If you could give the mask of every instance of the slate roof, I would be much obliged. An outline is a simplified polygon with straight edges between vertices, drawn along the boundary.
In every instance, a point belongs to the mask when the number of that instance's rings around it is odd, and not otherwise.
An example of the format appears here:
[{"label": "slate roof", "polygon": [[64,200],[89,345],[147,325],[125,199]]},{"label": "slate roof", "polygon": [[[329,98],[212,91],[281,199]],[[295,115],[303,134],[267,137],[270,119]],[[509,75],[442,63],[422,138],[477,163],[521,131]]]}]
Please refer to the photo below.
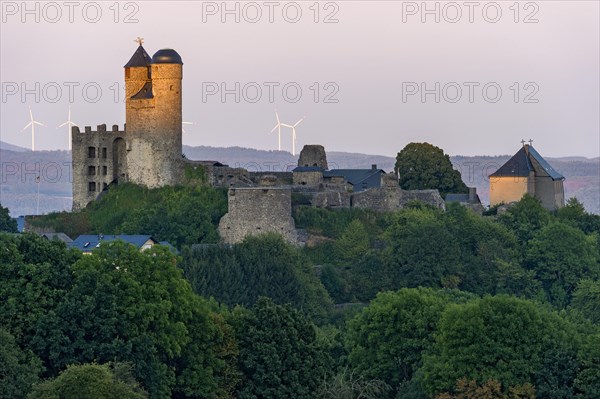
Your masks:
[{"label": "slate roof", "polygon": [[353,185],[355,191],[360,191],[371,188],[381,188],[381,174],[386,173],[381,169],[375,169],[335,169],[324,172],[323,177],[333,177],[340,176],[344,177],[347,181]]},{"label": "slate roof", "polygon": [[160,242],[149,235],[81,235],[67,245],[70,247],[76,248],[84,252],[89,252],[98,246],[102,242],[108,242],[117,240],[121,240],[134,245],[139,250],[150,238],[156,243]]},{"label": "slate roof", "polygon": [[512,157],[494,173],[489,176],[492,177],[504,177],[508,176],[521,177],[525,177],[529,176],[530,172],[535,170],[533,163],[531,161],[531,157],[535,160],[553,180],[564,180],[564,177],[559,173],[530,145],[525,145]]},{"label": "slate roof", "polygon": [[132,96],[131,99],[148,99],[153,98],[152,86],[152,82],[146,82],[139,92]]},{"label": "slate roof", "polygon": [[54,239],[62,241],[66,243],[70,243],[74,241],[68,236],[64,233],[60,232],[61,233],[42,233],[41,236],[49,240],[54,240]]},{"label": "slate roof", "polygon": [[140,44],[129,61],[124,67],[126,68],[131,67],[146,67],[153,61],[149,55]]}]

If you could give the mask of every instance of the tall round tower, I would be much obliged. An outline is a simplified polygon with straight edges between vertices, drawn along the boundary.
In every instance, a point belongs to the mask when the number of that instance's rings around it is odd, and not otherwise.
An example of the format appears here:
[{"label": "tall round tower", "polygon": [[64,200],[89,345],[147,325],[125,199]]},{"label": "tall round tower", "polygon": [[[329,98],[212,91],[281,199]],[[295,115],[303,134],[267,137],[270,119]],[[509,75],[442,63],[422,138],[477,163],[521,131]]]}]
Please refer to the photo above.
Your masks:
[{"label": "tall round tower", "polygon": [[127,92],[126,107],[127,163],[128,180],[151,188],[181,183],[182,174],[182,60],[178,53],[171,49],[162,49],[155,53],[146,68],[149,79],[143,85],[140,79],[143,75],[140,68],[129,68],[129,79],[126,67],[126,88]]}]

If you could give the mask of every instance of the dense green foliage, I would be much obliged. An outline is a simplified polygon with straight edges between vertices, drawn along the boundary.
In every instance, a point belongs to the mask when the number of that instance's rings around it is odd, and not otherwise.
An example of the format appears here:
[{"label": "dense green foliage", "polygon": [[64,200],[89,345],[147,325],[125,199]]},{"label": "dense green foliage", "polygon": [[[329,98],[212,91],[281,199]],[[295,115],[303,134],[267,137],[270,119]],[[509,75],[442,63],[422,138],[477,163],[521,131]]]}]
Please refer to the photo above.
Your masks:
[{"label": "dense green foliage", "polygon": [[[225,197],[217,190],[185,187],[148,190],[123,185],[86,210],[72,215],[75,224],[100,226],[108,232],[150,233],[181,246],[181,258],[160,246],[141,252],[120,242],[105,243],[88,256],[32,234],[0,234],[0,398],[116,397],[185,398],[343,398],[412,399],[565,398],[590,399],[600,397],[600,217],[586,213],[576,200],[552,214],[529,196],[497,216],[481,217],[455,203],[442,212],[416,203],[394,214],[357,210],[327,210],[299,206],[295,210],[296,223],[310,234],[306,247],[294,247],[275,234],[249,238],[237,245],[218,245],[215,226],[225,207]],[[53,214],[44,221],[66,223],[70,220]]]},{"label": "dense green foliage", "polygon": [[448,155],[444,154],[442,149],[427,143],[410,143],[403,148],[396,157],[395,172],[399,174],[401,187],[408,190],[429,189],[438,189],[440,193],[444,198],[447,193],[468,193],[468,189],[462,180],[460,172],[454,169]]},{"label": "dense green foliage", "polygon": [[10,217],[8,208],[4,208],[0,203],[0,232],[4,232],[15,233],[17,232],[17,224],[16,220]]},{"label": "dense green foliage", "polygon": [[41,361],[32,354],[30,350],[22,350],[17,344],[13,336],[5,330],[0,329],[0,399],[21,399],[26,397],[32,386],[37,381],[42,368]]},{"label": "dense green foliage", "polygon": [[237,305],[252,306],[262,296],[270,297],[277,304],[288,303],[314,317],[324,317],[331,305],[329,296],[312,269],[297,249],[284,241],[279,235],[269,234],[258,237],[248,237],[243,243],[234,246],[212,245],[199,246],[184,250],[182,266],[185,275],[197,293],[207,297],[213,297],[218,301],[231,306]]},{"label": "dense green foliage", "polygon": [[218,241],[217,227],[220,219],[227,211],[227,202],[225,191],[203,186],[180,186],[149,189],[131,184],[123,184],[110,189],[97,201],[90,203],[86,209],[73,213],[55,213],[31,219],[32,226],[51,228],[63,232],[74,238],[81,234],[146,234],[151,235],[160,241],[168,241],[177,247],[199,243],[213,243]]},{"label": "dense green foliage", "polygon": [[236,327],[238,343],[240,347],[239,360],[239,368],[243,376],[242,382],[238,388],[235,397],[241,399],[274,399],[285,398],[312,399],[321,382],[328,374],[330,359],[319,345],[314,326],[298,311],[287,305],[277,305],[268,299],[261,297],[250,311],[236,309],[233,316],[233,322]]},{"label": "dense green foliage", "polygon": [[55,378],[46,381],[36,386],[28,397],[30,399],[143,399],[148,397],[146,393],[135,380],[125,364],[116,364],[111,367],[107,365],[89,364],[69,366]]}]

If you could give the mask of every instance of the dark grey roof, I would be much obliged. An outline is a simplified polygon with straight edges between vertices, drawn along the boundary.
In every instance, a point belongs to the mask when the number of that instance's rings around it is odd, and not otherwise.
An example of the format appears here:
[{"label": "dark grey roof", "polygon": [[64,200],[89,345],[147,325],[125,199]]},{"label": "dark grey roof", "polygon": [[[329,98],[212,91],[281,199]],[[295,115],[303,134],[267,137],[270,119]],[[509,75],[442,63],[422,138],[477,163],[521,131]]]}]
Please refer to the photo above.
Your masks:
[{"label": "dark grey roof", "polygon": [[301,166],[293,169],[292,172],[323,172],[324,170],[323,168],[315,166]]},{"label": "dark grey roof", "polygon": [[152,82],[146,82],[139,92],[132,96],[131,99],[148,99],[153,98],[152,86]]},{"label": "dark grey roof", "polygon": [[371,188],[381,188],[381,174],[386,173],[381,169],[372,169],[335,169],[324,172],[324,177],[335,177],[339,176],[343,177],[354,186],[354,191],[360,191]]},{"label": "dark grey roof", "polygon": [[108,242],[117,240],[121,240],[133,245],[137,248],[141,248],[147,241],[151,239],[158,244],[158,241],[149,235],[81,235],[67,245],[70,247],[75,248],[85,252],[89,252],[98,246],[102,242]]},{"label": "dark grey roof", "polygon": [[42,233],[41,236],[49,240],[54,240],[54,239],[62,241],[66,243],[70,243],[74,241],[68,236],[64,233]]},{"label": "dark grey roof", "polygon": [[183,64],[181,57],[175,50],[171,49],[161,49],[154,54],[152,58],[152,63],[157,64]]},{"label": "dark grey roof", "polygon": [[529,152],[530,156],[534,158],[539,164],[553,180],[564,180],[565,178],[550,165],[532,146],[529,146]]},{"label": "dark grey roof", "polygon": [[529,176],[530,172],[535,170],[533,163],[531,161],[530,157],[536,161],[553,180],[564,180],[563,176],[550,166],[548,162],[530,145],[525,145],[511,158],[494,173],[489,176],[492,177],[501,177],[506,176],[525,177]]},{"label": "dark grey roof", "polygon": [[146,67],[153,61],[149,55],[140,44],[129,61],[124,67],[126,68],[131,67]]},{"label": "dark grey roof", "polygon": [[529,173],[534,170],[525,150],[525,147],[523,147],[493,174],[489,177],[514,176],[525,177],[529,176]]}]

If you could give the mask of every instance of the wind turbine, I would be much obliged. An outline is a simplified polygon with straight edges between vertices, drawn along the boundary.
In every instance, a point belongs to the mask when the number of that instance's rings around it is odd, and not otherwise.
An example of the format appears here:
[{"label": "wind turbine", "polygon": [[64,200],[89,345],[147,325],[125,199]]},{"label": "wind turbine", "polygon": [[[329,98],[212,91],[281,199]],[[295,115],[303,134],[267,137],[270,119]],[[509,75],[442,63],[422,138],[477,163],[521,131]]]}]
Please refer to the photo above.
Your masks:
[{"label": "wind turbine", "polygon": [[45,125],[41,123],[34,120],[32,113],[31,107],[29,107],[30,118],[30,122],[21,130],[23,131],[29,127],[31,127],[32,141],[32,151],[35,151],[35,125],[45,126]]},{"label": "wind turbine", "polygon": [[277,111],[276,112],[275,111],[277,123],[276,126],[272,129],[270,133],[273,133],[277,128],[278,132],[278,150],[281,151],[281,126],[283,126],[280,121]]},{"label": "wind turbine", "polygon": [[182,133],[187,134],[183,126],[184,125],[194,125],[194,123],[192,122],[187,122],[183,121],[182,124]]},{"label": "wind turbine", "polygon": [[295,156],[295,149],[297,136],[296,133],[296,128],[305,118],[306,117],[302,117],[301,119],[297,121],[294,125],[282,124],[280,125],[286,127],[293,129],[292,130],[292,155]]},{"label": "wind turbine", "polygon": [[66,125],[68,129],[68,139],[69,137],[68,145],[68,149],[71,150],[72,148],[72,126],[76,126],[76,125],[71,119],[71,108],[69,107],[68,113],[68,117],[67,121],[56,127],[58,128],[62,127]]}]

